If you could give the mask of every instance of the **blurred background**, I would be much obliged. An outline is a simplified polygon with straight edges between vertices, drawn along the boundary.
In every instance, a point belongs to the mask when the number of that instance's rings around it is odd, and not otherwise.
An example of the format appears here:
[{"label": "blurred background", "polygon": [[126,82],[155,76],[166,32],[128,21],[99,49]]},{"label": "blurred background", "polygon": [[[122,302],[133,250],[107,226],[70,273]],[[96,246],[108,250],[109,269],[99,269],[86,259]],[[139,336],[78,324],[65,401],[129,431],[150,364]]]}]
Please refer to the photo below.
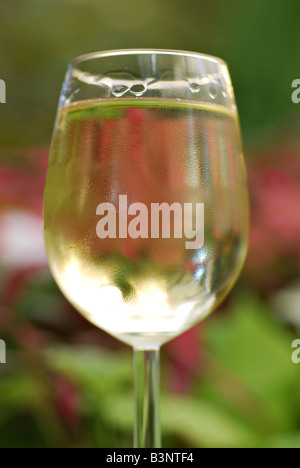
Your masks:
[{"label": "blurred background", "polygon": [[68,60],[83,53],[116,48],[164,48],[190,50],[220,56],[228,62],[239,108],[248,171],[251,208],[251,227],[249,253],[243,273],[236,286],[221,308],[204,322],[165,346],[162,351],[162,410],[163,446],[168,447],[300,447],[300,364],[291,363],[292,341],[300,336],[300,106],[292,103],[292,81],[300,77],[300,4],[298,0],[242,0],[184,0],[2,0],[0,7],[0,78],[6,81],[8,103],[0,105],[0,338],[7,342],[7,365],[0,364],[0,447],[132,447],[133,401],[132,350],[91,326],[72,309],[57,288],[48,271],[42,236],[42,201],[49,146],[59,95]]}]

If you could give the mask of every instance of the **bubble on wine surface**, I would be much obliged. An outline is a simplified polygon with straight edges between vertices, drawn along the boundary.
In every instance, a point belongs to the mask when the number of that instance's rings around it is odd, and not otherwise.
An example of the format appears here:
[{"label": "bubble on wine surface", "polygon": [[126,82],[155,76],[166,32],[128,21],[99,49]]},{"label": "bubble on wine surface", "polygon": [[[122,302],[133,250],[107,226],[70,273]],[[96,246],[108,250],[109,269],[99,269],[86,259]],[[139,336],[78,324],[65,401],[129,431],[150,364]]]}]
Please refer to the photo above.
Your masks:
[{"label": "bubble on wine surface", "polygon": [[130,92],[136,96],[142,96],[146,91],[146,87],[142,84],[136,84],[132,86],[131,85]]},{"label": "bubble on wine surface", "polygon": [[189,84],[189,88],[192,93],[197,93],[199,92],[201,88],[200,84],[193,82]]},{"label": "bubble on wine surface", "polygon": [[117,85],[112,88],[111,93],[116,97],[120,97],[125,94],[128,90],[129,88],[127,86],[123,85]]},{"label": "bubble on wine surface", "polygon": [[218,92],[216,84],[211,84],[209,88],[208,95],[209,93],[210,98],[214,100],[215,99],[216,99]]}]

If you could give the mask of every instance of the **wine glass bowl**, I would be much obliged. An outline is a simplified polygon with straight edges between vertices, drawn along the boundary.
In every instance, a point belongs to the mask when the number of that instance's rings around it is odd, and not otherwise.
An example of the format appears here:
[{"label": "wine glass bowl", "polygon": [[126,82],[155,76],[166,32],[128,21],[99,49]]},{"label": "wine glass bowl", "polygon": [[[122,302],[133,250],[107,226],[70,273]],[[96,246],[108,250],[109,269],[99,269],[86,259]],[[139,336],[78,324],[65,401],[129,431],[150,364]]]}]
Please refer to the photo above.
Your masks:
[{"label": "wine glass bowl", "polygon": [[91,54],[75,59],[69,66],[60,101],[52,144],[45,194],[44,217],[46,246],[51,270],[63,293],[84,316],[98,327],[139,350],[157,350],[160,346],[207,316],[222,300],[235,282],[245,258],[248,232],[248,206],[246,178],[237,112],[227,66],[222,60],[201,54],[175,51],[151,50],[126,50]]}]

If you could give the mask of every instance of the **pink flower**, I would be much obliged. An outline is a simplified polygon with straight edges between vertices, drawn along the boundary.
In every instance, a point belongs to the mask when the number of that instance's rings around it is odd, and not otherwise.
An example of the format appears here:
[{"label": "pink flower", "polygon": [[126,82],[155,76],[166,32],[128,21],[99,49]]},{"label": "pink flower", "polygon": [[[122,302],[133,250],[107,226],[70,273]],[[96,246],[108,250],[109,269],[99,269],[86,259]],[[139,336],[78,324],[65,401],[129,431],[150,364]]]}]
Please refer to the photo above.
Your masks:
[{"label": "pink flower", "polygon": [[246,264],[245,273],[255,285],[264,289],[275,286],[300,270],[300,249],[299,245],[300,229],[300,157],[297,153],[280,148],[268,150],[266,153],[257,155],[251,159],[248,168],[251,212],[249,253]]},{"label": "pink flower", "polygon": [[184,393],[188,392],[194,377],[201,371],[202,361],[201,345],[200,341],[201,335],[201,324],[187,331],[170,342],[166,347],[169,358],[170,381],[173,391],[180,393]]},{"label": "pink flower", "polygon": [[11,303],[31,274],[41,268],[45,269],[47,264],[43,236],[42,216],[43,198],[48,155],[48,149],[30,149],[26,150],[12,150],[11,159],[21,161],[18,168],[0,165],[0,267],[4,274],[4,282],[2,286],[2,298],[7,303]]}]

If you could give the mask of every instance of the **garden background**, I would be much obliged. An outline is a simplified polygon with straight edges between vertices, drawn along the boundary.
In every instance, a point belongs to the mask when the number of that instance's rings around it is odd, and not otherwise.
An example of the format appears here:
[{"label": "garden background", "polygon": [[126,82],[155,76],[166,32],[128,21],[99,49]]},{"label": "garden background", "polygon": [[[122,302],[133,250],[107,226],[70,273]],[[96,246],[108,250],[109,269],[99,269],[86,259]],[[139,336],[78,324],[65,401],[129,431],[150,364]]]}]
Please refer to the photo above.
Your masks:
[{"label": "garden background", "polygon": [[126,48],[158,48],[189,50],[221,56],[229,65],[239,110],[247,163],[251,206],[251,223],[249,253],[241,278],[223,305],[203,323],[162,348],[162,405],[163,446],[168,447],[300,447],[300,365],[292,362],[292,341],[300,337],[300,106],[291,102],[292,81],[300,77],[300,4],[298,0],[212,0],[208,2],[192,0],[2,0],[0,6],[0,78],[6,81],[8,103],[0,105],[0,338],[7,342],[7,365],[0,364],[0,447],[132,447],[133,403],[132,350],[91,326],[72,309],[57,288],[47,268],[42,235],[42,200],[49,148],[58,99],[67,64],[74,56],[99,50]]}]

